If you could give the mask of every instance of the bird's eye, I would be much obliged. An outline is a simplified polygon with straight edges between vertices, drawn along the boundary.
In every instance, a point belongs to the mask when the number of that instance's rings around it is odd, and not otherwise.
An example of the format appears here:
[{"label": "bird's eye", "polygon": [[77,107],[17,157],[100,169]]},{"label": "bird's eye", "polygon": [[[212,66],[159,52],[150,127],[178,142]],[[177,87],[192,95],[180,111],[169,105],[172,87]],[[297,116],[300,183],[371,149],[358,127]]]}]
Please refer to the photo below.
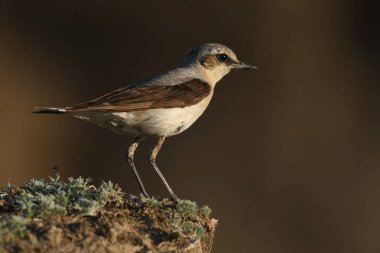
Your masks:
[{"label": "bird's eye", "polygon": [[216,56],[219,61],[224,62],[228,59],[228,56],[225,54],[217,54]]}]

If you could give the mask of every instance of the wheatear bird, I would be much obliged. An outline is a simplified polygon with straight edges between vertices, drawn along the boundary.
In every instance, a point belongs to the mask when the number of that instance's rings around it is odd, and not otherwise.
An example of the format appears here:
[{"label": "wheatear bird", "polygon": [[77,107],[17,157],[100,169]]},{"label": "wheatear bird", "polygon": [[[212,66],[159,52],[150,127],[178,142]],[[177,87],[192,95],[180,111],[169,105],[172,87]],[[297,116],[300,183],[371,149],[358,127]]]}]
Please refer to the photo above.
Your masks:
[{"label": "wheatear bird", "polygon": [[108,128],[117,133],[135,137],[134,142],[130,145],[127,155],[129,163],[139,184],[141,190],[144,195],[148,196],[134,163],[134,153],[140,142],[147,137],[156,137],[157,141],[150,154],[150,162],[169,192],[173,200],[178,199],[156,165],[156,157],[164,142],[165,138],[181,133],[191,126],[201,115],[207,107],[213,95],[216,83],[232,70],[249,69],[256,69],[256,67],[240,62],[232,50],[222,44],[208,43],[191,50],[184,59],[180,66],[154,78],[124,87],[109,93],[91,101],[61,108],[49,107],[35,107],[35,113],[69,114],[80,119],[92,122],[100,126]]}]

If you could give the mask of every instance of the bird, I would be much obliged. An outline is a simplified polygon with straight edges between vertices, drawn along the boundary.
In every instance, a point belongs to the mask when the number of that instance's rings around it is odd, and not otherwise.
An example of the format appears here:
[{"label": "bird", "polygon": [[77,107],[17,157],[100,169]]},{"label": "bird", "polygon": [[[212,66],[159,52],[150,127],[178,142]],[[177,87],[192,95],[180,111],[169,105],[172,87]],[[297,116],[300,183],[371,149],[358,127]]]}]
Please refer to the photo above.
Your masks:
[{"label": "bird", "polygon": [[134,154],[140,142],[147,138],[156,138],[154,146],[150,152],[149,159],[151,165],[165,186],[173,201],[178,201],[177,197],[158,167],[156,163],[156,158],[166,138],[179,134],[189,128],[203,113],[208,106],[213,96],[215,86],[225,75],[234,70],[257,70],[257,67],[241,62],[230,48],[220,43],[204,43],[190,50],[177,67],[155,77],[120,88],[90,101],[63,107],[35,107],[33,113],[67,114],[83,120],[88,121],[109,129],[119,134],[126,135],[134,138],[127,151],[127,160],[139,185],[141,191],[144,196],[149,196],[139,174],[134,162]]}]

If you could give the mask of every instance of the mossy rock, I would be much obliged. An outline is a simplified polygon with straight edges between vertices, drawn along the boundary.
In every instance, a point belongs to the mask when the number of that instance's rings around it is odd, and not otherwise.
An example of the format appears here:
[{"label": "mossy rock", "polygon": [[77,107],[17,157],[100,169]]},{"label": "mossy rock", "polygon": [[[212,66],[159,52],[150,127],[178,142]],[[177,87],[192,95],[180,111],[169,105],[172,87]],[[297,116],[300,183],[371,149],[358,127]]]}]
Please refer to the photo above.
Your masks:
[{"label": "mossy rock", "polygon": [[91,179],[75,178],[69,178],[67,182],[59,180],[59,174],[47,180],[32,180],[20,187],[8,185],[0,189],[0,252],[147,252],[180,252],[205,253],[211,251],[215,229],[217,221],[210,217],[211,210],[207,207],[198,207],[195,202],[187,200],[180,200],[176,203],[167,199],[160,200],[141,196],[128,196],[116,185],[110,182],[104,182],[97,188],[91,184]]}]

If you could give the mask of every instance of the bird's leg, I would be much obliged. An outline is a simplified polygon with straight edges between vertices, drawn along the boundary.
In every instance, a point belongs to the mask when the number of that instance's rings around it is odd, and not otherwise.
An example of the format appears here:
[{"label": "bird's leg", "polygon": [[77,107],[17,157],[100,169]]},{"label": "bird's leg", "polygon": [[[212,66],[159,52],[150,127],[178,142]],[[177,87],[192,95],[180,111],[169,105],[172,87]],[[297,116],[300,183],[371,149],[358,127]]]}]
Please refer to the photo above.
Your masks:
[{"label": "bird's leg", "polygon": [[145,189],[145,188],[140,177],[136,168],[134,164],[134,154],[136,149],[137,149],[139,142],[140,142],[144,139],[141,137],[136,137],[134,141],[130,146],[128,150],[127,157],[128,162],[131,167],[132,167],[134,175],[137,180],[142,193],[146,196],[149,196]]},{"label": "bird's leg", "polygon": [[174,201],[177,201],[177,198],[173,191],[162,174],[156,164],[156,158],[164,142],[165,138],[165,136],[159,136],[157,140],[154,147],[151,152],[150,155],[149,160],[150,158],[150,162],[153,167],[166,187],[171,196]]}]

